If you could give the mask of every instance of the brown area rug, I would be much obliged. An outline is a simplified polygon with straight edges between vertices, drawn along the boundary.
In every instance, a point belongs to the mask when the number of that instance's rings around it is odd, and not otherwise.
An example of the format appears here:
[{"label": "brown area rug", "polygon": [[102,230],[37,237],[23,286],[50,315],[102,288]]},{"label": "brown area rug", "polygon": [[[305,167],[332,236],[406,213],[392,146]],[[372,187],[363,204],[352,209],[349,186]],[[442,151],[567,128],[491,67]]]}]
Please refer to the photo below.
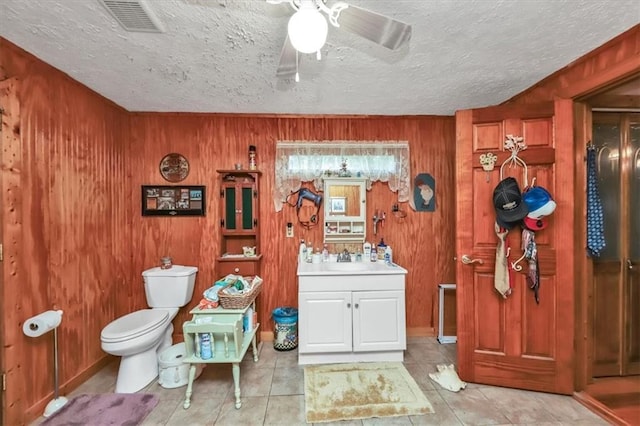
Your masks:
[{"label": "brown area rug", "polygon": [[105,425],[132,426],[139,425],[142,421],[154,408],[159,402],[158,396],[151,394],[124,394],[112,393],[110,394],[82,394],[75,397],[44,421],[40,426],[101,426]]},{"label": "brown area rug", "polygon": [[421,415],[435,412],[432,406],[402,363],[361,363],[305,366],[304,373],[306,419],[307,423],[313,423],[381,417]]}]

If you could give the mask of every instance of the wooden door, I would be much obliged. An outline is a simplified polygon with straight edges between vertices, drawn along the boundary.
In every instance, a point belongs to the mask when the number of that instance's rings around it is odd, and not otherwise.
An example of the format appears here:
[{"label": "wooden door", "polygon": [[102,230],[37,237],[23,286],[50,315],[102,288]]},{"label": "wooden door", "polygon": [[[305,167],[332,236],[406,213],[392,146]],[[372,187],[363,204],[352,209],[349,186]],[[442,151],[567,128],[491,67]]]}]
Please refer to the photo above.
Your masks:
[{"label": "wooden door", "polygon": [[[456,113],[456,183],[457,205],[456,233],[457,315],[458,370],[462,379],[469,382],[565,394],[573,393],[574,297],[573,255],[574,251],[574,176],[573,103],[569,100],[558,100],[544,104],[503,106],[461,111]],[[494,229],[495,213],[492,201],[493,190],[500,180],[500,166],[511,154],[503,150],[506,135],[522,136],[527,148],[518,155],[527,165],[529,183],[536,177],[536,183],[550,191],[558,206],[549,219],[549,227],[536,233],[540,275],[540,304],[535,303],[533,292],[527,287],[524,272],[513,272],[513,294],[504,300],[494,288],[494,269],[498,239]],[[520,228],[516,227],[509,232],[508,241],[511,248],[509,260],[514,261],[522,256]],[[514,176],[523,190],[525,185],[524,168],[505,166],[503,176]],[[479,157],[490,152],[498,156],[494,171],[484,172]],[[461,262],[464,254],[476,262],[467,265]]]}]

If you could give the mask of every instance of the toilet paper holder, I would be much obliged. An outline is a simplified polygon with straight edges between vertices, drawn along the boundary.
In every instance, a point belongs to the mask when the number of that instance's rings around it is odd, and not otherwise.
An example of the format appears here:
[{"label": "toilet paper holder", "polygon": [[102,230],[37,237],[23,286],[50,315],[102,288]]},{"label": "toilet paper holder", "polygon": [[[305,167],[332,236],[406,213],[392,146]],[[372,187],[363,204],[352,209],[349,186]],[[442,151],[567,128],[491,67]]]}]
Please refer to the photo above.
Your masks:
[{"label": "toilet paper holder", "polygon": [[34,338],[41,336],[52,330],[54,338],[54,399],[48,403],[43,414],[44,417],[48,417],[61,408],[68,402],[67,397],[59,396],[58,363],[58,346],[57,329],[61,322],[63,311],[61,310],[55,311],[51,310],[42,313],[26,320],[23,326],[23,332],[26,336]]}]

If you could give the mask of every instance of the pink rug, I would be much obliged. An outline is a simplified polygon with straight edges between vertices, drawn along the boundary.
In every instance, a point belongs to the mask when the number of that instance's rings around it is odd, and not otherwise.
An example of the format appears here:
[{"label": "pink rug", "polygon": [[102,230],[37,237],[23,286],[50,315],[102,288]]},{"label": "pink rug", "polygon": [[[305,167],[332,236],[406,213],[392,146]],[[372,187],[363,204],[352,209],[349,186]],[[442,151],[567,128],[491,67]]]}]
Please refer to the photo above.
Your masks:
[{"label": "pink rug", "polygon": [[158,396],[151,394],[122,394],[113,393],[109,394],[82,394],[75,397],[43,422],[41,426],[79,426],[92,425],[97,426],[110,425],[117,426],[132,426],[139,425],[142,421],[154,408],[159,402]]}]

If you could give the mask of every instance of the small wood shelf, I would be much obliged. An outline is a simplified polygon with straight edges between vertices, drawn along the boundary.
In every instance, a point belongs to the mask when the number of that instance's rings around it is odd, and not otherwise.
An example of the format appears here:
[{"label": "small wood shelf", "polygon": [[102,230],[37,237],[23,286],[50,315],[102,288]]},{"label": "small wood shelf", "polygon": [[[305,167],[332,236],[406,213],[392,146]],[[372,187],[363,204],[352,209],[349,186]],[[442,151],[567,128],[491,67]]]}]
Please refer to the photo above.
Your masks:
[{"label": "small wood shelf", "polygon": [[[243,319],[250,307],[255,311],[255,301],[242,309],[225,309],[221,307],[213,309],[203,309],[195,308],[191,310],[192,320],[183,323],[183,331],[185,343],[186,355],[183,362],[190,364],[189,377],[183,408],[188,409],[191,404],[191,399],[197,364],[231,363],[235,387],[235,406],[238,410],[242,406],[239,383],[240,364],[250,345],[252,345],[254,362],[258,362],[258,350],[256,342],[256,335],[260,325],[259,323],[249,331],[243,333]],[[198,353],[196,343],[201,333],[207,333],[211,334],[212,358],[203,360]]]}]

